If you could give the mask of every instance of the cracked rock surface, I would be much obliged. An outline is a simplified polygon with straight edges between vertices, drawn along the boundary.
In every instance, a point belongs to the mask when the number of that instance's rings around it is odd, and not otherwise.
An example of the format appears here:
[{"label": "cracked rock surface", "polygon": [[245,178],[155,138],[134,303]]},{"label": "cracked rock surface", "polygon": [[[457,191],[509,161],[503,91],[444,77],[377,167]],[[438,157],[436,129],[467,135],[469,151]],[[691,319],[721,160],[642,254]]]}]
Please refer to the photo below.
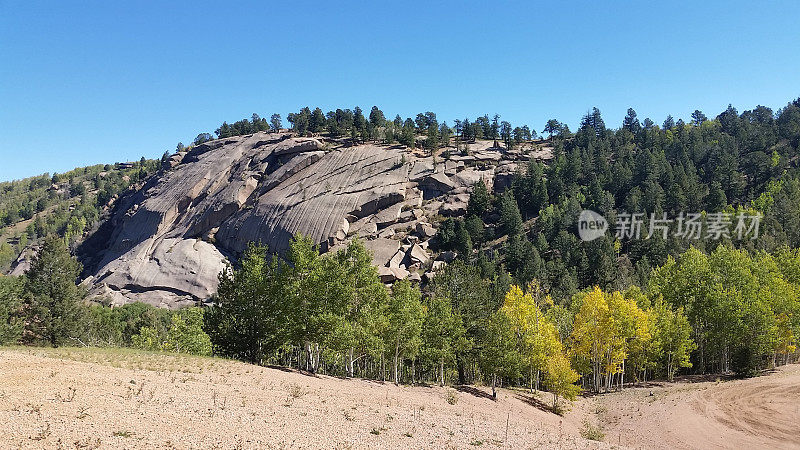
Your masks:
[{"label": "cracked rock surface", "polygon": [[177,308],[205,300],[216,292],[218,274],[252,242],[266,244],[272,253],[284,254],[293,235],[302,234],[320,245],[322,251],[339,248],[357,236],[373,251],[376,266],[387,268],[380,274],[387,282],[410,276],[418,280],[420,275],[396,260],[402,244],[415,244],[407,258],[423,266],[429,259],[427,240],[435,235],[435,226],[424,215],[437,213],[436,204],[449,216],[461,209],[473,184],[482,179],[491,187],[495,171],[483,165],[480,169],[459,163],[434,165],[431,157],[413,156],[404,148],[367,144],[348,147],[310,137],[295,137],[288,133],[258,133],[211,141],[169,158],[160,173],[150,178],[140,190],[126,193],[117,201],[111,215],[76,251],[84,266],[84,282],[92,295],[109,298],[113,304],[141,301],[163,307]]}]

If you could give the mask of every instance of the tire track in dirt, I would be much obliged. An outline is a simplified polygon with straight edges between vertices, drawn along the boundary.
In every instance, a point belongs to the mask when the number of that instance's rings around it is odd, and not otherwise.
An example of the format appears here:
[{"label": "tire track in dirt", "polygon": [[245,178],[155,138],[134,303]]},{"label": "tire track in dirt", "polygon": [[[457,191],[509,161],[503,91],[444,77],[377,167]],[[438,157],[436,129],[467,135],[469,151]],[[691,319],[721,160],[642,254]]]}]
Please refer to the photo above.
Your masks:
[{"label": "tire track in dirt", "polygon": [[599,396],[581,401],[569,420],[578,423],[586,419],[601,423],[608,442],[634,448],[687,449],[691,448],[714,449],[800,449],[800,365],[794,364],[782,367],[766,375],[750,379],[727,381],[699,381],[691,378],[675,383],[658,383],[646,387],[630,388],[620,392]]}]

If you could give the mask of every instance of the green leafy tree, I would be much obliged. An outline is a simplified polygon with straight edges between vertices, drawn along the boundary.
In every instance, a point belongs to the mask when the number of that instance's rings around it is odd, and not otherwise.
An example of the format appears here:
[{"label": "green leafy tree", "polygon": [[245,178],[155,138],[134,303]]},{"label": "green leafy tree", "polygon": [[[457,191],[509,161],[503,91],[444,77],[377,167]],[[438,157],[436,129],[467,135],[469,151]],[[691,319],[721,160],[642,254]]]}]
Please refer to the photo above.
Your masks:
[{"label": "green leafy tree", "polygon": [[211,354],[212,346],[210,338],[203,330],[203,310],[199,308],[185,308],[172,316],[171,326],[168,332],[166,341],[164,345],[164,350],[180,353],[185,353],[205,356]]},{"label": "green leafy tree", "polygon": [[696,346],[691,338],[692,330],[688,319],[681,308],[674,310],[664,301],[658,300],[655,306],[655,339],[661,354],[665,360],[665,367],[668,380],[672,381],[677,370],[684,367],[691,367],[690,356]]},{"label": "green leafy tree", "polygon": [[152,327],[147,326],[140,328],[139,333],[132,336],[131,341],[132,347],[143,350],[154,351],[159,351],[163,350],[166,337],[156,329]]},{"label": "green leafy tree", "polygon": [[290,317],[290,306],[286,300],[284,266],[276,259],[268,259],[266,246],[250,245],[240,261],[240,267],[235,270],[229,267],[220,274],[218,292],[213,298],[213,303],[204,316],[204,329],[210,337],[215,353],[254,363],[261,363],[265,356],[276,350],[289,339],[289,330],[285,318]]},{"label": "green leafy tree", "polygon": [[345,354],[346,370],[348,376],[354,376],[356,361],[369,355],[378,354],[383,348],[377,336],[384,325],[383,315],[389,299],[387,288],[381,283],[372,261],[372,256],[359,239],[355,239],[344,249],[338,251],[333,255],[322,258],[321,263],[324,276],[324,288],[327,294],[326,307],[319,316],[323,336],[322,345]]},{"label": "green leafy tree", "polygon": [[445,383],[445,367],[455,364],[456,353],[465,349],[468,345],[465,335],[465,331],[460,315],[454,312],[449,298],[440,296],[429,296],[426,302],[426,313],[422,328],[422,354],[438,365],[439,382],[442,387]]},{"label": "green leafy tree", "polygon": [[498,379],[504,377],[513,378],[519,375],[522,362],[517,346],[517,337],[514,332],[513,324],[509,316],[501,311],[496,311],[488,322],[484,339],[482,342],[480,363],[482,371],[491,377],[492,396],[496,400]]},{"label": "green leafy tree", "polygon": [[421,294],[417,287],[413,287],[408,281],[404,280],[395,283],[392,288],[392,292],[386,309],[386,313],[388,325],[385,331],[386,348],[393,354],[393,378],[396,385],[400,383],[400,365],[403,359],[416,356],[421,344],[421,336],[422,326],[425,316],[425,308],[421,301]]}]

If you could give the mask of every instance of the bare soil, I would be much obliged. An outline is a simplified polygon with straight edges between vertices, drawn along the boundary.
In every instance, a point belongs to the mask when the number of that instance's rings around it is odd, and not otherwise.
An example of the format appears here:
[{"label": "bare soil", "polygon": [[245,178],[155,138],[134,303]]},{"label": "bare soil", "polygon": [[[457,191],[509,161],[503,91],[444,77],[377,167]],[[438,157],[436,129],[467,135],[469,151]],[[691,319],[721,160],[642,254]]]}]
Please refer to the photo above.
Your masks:
[{"label": "bare soil", "polygon": [[800,364],[791,364],[755,378],[726,380],[686,377],[674,383],[654,383],[644,387],[626,388],[624,391],[583,399],[567,417],[572,423],[586,420],[600,425],[604,432],[606,442],[628,447],[654,449],[800,449]]},{"label": "bare soil", "polygon": [[543,402],[550,402],[549,394],[536,398],[522,391],[502,390],[497,402],[491,399],[486,388],[466,387],[460,391],[436,386],[396,386],[392,384],[322,376],[315,377],[284,369],[259,367],[228,360],[142,352],[124,349],[82,349],[0,348],[0,448],[460,448],[604,448],[608,445],[583,439],[574,425],[545,409]]},{"label": "bare soil", "polygon": [[[389,383],[302,374],[288,369],[259,367],[228,360],[136,351],[127,349],[15,348],[0,348],[0,448],[389,448],[644,448],[648,449],[715,448],[800,448],[800,365],[789,365],[754,379],[725,381],[687,377],[674,383],[658,382],[613,393],[579,399],[563,417],[548,411],[552,397],[544,392],[534,396],[523,390],[500,389],[498,401],[492,400],[487,387],[396,386]],[[603,443],[585,439],[587,422],[603,431]]]}]

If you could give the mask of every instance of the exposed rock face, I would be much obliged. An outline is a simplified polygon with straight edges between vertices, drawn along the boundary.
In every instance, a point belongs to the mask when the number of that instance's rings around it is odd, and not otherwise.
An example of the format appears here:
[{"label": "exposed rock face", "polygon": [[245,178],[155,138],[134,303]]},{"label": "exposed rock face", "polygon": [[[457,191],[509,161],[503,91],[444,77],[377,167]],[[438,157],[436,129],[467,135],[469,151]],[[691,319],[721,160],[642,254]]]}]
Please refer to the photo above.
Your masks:
[{"label": "exposed rock face", "polygon": [[[249,242],[261,242],[280,255],[288,248],[290,238],[298,233],[309,237],[325,251],[342,246],[358,235],[373,253],[375,264],[381,268],[381,277],[388,282],[403,278],[421,279],[416,270],[431,258],[426,240],[435,235],[435,228],[424,218],[436,214],[456,215],[465,205],[472,185],[482,178],[490,187],[494,177],[493,167],[478,169],[461,160],[434,166],[432,158],[416,158],[402,149],[369,144],[351,147],[331,147],[320,139],[292,137],[288,134],[257,134],[211,141],[170,157],[163,165],[164,171],[149,180],[139,191],[123,195],[116,203],[109,219],[77,250],[85,268],[85,282],[91,294],[109,297],[115,305],[138,300],[159,306],[177,307],[208,299],[216,291],[219,272],[246,249]],[[492,152],[489,156],[481,154],[481,162],[494,162],[502,152]]]}]

